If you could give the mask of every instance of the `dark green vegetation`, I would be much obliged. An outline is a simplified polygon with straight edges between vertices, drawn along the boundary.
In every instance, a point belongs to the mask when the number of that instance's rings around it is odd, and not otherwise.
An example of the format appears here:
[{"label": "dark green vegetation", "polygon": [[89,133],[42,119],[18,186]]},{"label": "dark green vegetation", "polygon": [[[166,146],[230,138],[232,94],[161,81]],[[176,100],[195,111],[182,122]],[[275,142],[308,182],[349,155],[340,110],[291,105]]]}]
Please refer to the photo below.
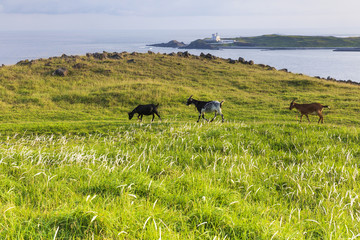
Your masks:
[{"label": "dark green vegetation", "polygon": [[247,37],[229,38],[237,41],[233,44],[223,46],[238,46],[261,47],[268,47],[291,48],[337,48],[339,47],[356,48],[360,47],[360,37],[348,37],[344,38],[329,36],[302,36],[272,35],[265,35],[261,36],[251,37]]},{"label": "dark green vegetation", "polygon": [[[226,60],[149,54],[121,54],[120,59],[85,57],[64,57],[41,60],[0,68],[1,107],[0,120],[0,239],[7,239],[150,239],[257,239],[342,239],[356,237],[360,232],[359,172],[360,156],[359,86],[322,80],[275,70],[265,66],[230,63]],[[186,107],[184,103],[190,95],[202,100],[225,100],[223,107],[226,122],[202,123],[196,124],[197,114],[193,107]],[[295,97],[299,103],[319,102],[332,107],[324,110],[325,125],[316,125],[317,117],[311,116],[312,123],[297,124],[295,112],[288,111],[289,104]],[[159,111],[164,121],[150,122],[151,117],[144,117],[143,124],[127,120],[127,113],[139,103],[160,103]],[[52,76],[53,71],[63,66],[70,71],[66,77]]]}]

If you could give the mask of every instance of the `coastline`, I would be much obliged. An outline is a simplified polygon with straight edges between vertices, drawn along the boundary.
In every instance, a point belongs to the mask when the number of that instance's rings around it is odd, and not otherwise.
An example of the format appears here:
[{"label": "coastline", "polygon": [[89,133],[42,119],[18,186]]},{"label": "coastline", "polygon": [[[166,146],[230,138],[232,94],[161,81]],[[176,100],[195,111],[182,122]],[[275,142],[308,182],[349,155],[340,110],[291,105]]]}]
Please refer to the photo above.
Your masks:
[{"label": "coastline", "polygon": [[188,44],[185,44],[176,40],[172,40],[167,43],[153,44],[148,46],[161,47],[167,47],[183,49],[209,49],[213,50],[230,49],[250,49],[273,50],[305,50],[309,49],[313,50],[320,49],[328,49],[336,51],[360,51],[360,37],[347,37],[343,38],[330,36],[311,36],[289,35],[282,35],[274,34],[249,37],[240,37],[222,38],[216,33],[210,38],[197,39],[192,41]]},{"label": "coastline", "polygon": [[345,47],[341,48],[333,47],[250,47],[232,46],[223,46],[225,47],[221,47],[217,50],[226,49],[248,49],[261,50],[268,51],[287,50],[324,50],[343,51],[356,52],[360,52],[360,48]]},{"label": "coastline", "polygon": [[360,52],[360,48],[354,47],[272,47],[250,46],[228,46],[212,44],[210,45],[214,47],[206,47],[208,46],[200,47],[194,47],[182,46],[168,45],[165,43],[162,43],[158,44],[150,44],[145,46],[164,48],[170,48],[182,50],[182,49],[207,50],[213,50],[234,49],[243,49],[262,50],[267,51],[288,50],[325,50],[353,52]]}]

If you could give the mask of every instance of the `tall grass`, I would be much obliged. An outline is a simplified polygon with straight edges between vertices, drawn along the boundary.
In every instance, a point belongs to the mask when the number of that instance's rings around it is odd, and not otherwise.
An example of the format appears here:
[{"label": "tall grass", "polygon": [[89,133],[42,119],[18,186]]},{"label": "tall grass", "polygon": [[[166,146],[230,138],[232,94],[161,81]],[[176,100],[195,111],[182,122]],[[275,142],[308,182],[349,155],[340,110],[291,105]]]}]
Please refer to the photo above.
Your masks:
[{"label": "tall grass", "polygon": [[72,135],[13,135],[2,143],[0,155],[2,179],[0,189],[2,238],[54,238],[76,238],[173,239],[243,239],[254,238],[261,239],[280,238],[300,239],[315,238],[325,239],[354,238],[359,234],[359,173],[358,169],[359,151],[359,128],[329,127],[292,124],[248,124],[237,122],[223,124],[218,122],[214,124],[171,123],[122,126],[115,131],[104,134]]}]

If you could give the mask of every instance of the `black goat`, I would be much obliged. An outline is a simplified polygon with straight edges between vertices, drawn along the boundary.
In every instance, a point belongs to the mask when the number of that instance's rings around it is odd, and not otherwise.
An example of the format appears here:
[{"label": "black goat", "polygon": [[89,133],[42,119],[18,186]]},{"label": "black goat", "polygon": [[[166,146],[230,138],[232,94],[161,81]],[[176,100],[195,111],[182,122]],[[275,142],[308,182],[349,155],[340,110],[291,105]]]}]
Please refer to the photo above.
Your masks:
[{"label": "black goat", "polygon": [[219,113],[222,117],[222,122],[224,122],[224,117],[221,111],[221,108],[222,104],[224,101],[219,102],[217,101],[199,101],[192,98],[192,94],[188,99],[186,105],[190,106],[188,105],[194,104],[197,109],[199,113],[199,116],[197,122],[199,122],[200,118],[201,117],[207,121],[210,121],[204,117],[205,113],[208,112],[215,112],[215,114],[213,118],[212,118],[210,122],[212,122]]},{"label": "black goat", "polygon": [[151,115],[153,116],[152,121],[154,120],[155,114],[159,117],[160,121],[161,119],[161,118],[157,110],[157,108],[159,105],[160,104],[155,105],[153,104],[150,104],[146,105],[139,105],[132,111],[128,113],[129,117],[129,119],[130,121],[133,117],[135,113],[138,113],[138,120],[139,118],[141,122],[142,120],[143,115]]}]

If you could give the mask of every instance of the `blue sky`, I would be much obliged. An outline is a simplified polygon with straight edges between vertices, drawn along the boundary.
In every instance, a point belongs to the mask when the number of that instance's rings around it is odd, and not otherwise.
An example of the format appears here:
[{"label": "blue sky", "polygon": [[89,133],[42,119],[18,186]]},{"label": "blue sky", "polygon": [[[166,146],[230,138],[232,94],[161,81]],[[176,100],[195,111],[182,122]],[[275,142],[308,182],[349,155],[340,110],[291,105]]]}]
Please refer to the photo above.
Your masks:
[{"label": "blue sky", "polygon": [[175,1],[167,0],[0,0],[0,30],[96,30],[105,29],[109,30],[128,29],[276,29],[310,29],[332,33],[345,33],[360,34],[360,0],[354,0],[217,0],[179,0]]}]

